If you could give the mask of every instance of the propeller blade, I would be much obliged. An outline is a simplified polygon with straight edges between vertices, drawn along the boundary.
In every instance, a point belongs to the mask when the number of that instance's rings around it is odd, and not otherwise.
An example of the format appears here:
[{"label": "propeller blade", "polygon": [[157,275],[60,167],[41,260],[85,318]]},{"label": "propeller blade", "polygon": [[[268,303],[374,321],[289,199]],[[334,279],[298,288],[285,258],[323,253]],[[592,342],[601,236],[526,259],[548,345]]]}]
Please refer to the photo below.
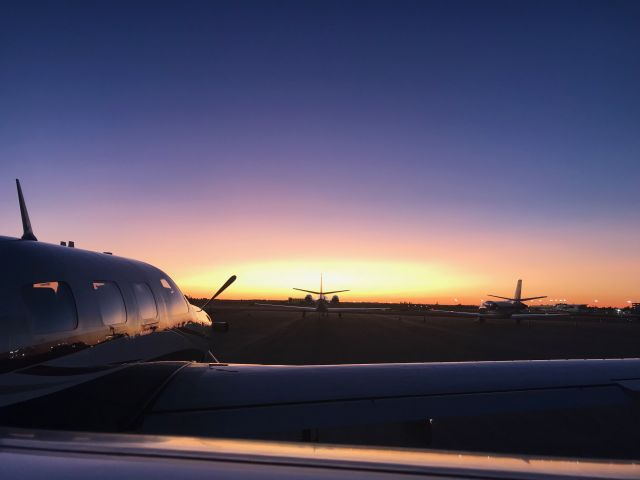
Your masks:
[{"label": "propeller blade", "polygon": [[236,275],[232,275],[222,286],[200,309],[200,311],[204,310],[204,309],[208,304],[214,300],[224,291],[235,281],[237,277]]}]

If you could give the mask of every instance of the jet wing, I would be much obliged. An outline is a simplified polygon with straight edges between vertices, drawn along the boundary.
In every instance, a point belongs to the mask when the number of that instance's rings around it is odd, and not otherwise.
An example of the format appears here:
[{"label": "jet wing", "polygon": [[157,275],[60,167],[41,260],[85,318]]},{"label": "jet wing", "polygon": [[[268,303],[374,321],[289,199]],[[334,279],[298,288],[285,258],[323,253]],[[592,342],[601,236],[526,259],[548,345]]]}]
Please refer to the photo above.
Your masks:
[{"label": "jet wing", "polygon": [[370,313],[386,311],[390,310],[389,308],[379,307],[365,307],[361,308],[357,307],[328,307],[328,312],[331,313]]},{"label": "jet wing", "polygon": [[526,313],[522,314],[513,314],[511,318],[522,319],[535,319],[555,317],[560,317],[567,318],[571,316],[570,314],[566,313],[555,313],[551,314],[539,313]]},{"label": "jet wing", "polygon": [[316,307],[299,306],[289,305],[268,304],[256,303],[255,306],[266,307],[270,308],[262,308],[258,310],[282,311],[301,311],[312,312],[316,311]]},{"label": "jet wing", "polygon": [[148,433],[165,433],[206,436],[247,437],[278,432],[301,432],[308,429],[334,428],[416,421],[452,416],[528,412],[601,406],[620,406],[632,404],[640,389],[640,359],[622,360],[580,360],[358,365],[314,366],[278,366],[219,364],[192,364],[178,371],[147,410],[142,420],[141,431]]},{"label": "jet wing", "polygon": [[450,316],[469,317],[477,318],[484,315],[477,312],[453,311],[447,310],[443,310],[431,309],[423,312],[415,313],[417,315],[422,315],[422,316],[431,314],[438,313],[446,314]]}]

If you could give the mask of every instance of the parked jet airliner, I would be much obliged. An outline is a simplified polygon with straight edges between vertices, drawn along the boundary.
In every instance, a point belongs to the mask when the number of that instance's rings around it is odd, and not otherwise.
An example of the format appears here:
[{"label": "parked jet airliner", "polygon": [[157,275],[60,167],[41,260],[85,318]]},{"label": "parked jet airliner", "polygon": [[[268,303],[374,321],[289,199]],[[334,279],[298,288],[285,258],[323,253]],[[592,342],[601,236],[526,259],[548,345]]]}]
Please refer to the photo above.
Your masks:
[{"label": "parked jet airliner", "polygon": [[[639,478],[639,466],[628,462],[570,461],[380,449],[362,449],[269,443],[266,439],[321,441],[326,432],[348,431],[348,439],[366,440],[369,431],[394,428],[396,438],[402,433],[414,441],[427,442],[428,435],[411,436],[430,427],[429,419],[453,416],[532,412],[600,406],[622,408],[635,406],[640,392],[640,359],[612,360],[578,360],[312,366],[233,365],[216,362],[211,352],[211,320],[204,311],[189,304],[169,275],[146,263],[72,247],[37,241],[18,182],[23,238],[0,237],[0,432],[0,469],[3,478],[173,478],[295,478],[322,479],[447,477],[452,478],[536,478],[588,476],[594,478]],[[179,438],[174,435],[263,439],[256,441]],[[121,435],[103,435],[89,432],[117,432]]]}]

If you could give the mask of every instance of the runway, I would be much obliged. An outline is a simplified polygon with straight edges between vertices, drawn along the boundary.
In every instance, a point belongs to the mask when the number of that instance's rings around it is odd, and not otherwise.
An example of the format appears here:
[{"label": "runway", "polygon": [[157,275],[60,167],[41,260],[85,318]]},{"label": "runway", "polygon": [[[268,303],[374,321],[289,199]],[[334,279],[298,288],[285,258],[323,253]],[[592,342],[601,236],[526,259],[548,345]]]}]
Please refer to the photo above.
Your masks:
[{"label": "runway", "polygon": [[605,358],[640,357],[640,323],[602,323],[595,321],[576,321],[565,319],[551,319],[527,321],[519,325],[513,320],[490,320],[483,324],[476,323],[473,319],[445,317],[432,317],[372,314],[332,315],[325,318],[312,313],[303,318],[299,313],[246,311],[232,308],[226,308],[214,314],[214,320],[230,322],[230,332],[214,334],[214,352],[220,361],[241,363],[292,364],[328,364],[463,361],[534,359]]},{"label": "runway", "polygon": [[[356,363],[475,361],[491,360],[640,357],[640,324],[619,322],[603,323],[589,319],[575,321],[564,319],[545,319],[517,324],[512,320],[492,320],[480,325],[472,319],[391,315],[351,315],[320,317],[315,314],[302,318],[299,313],[244,311],[232,308],[220,309],[214,320],[230,322],[230,330],[225,333],[213,333],[213,351],[221,362],[236,363],[293,364],[333,364]],[[605,409],[475,417],[442,418],[432,420],[432,436],[428,448],[540,455],[640,459],[640,408],[623,409]]]}]

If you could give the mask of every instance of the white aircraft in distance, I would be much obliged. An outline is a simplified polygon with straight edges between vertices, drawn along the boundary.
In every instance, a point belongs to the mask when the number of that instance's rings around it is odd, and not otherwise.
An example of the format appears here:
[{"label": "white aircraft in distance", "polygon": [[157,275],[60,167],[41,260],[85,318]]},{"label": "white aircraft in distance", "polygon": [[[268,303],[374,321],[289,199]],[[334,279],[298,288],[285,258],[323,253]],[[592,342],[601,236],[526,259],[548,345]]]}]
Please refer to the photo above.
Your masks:
[{"label": "white aircraft in distance", "polygon": [[308,366],[243,365],[218,363],[211,353],[211,318],[201,309],[190,305],[170,277],[152,265],[104,253],[37,241],[18,185],[23,227],[22,238],[0,237],[0,468],[3,478],[33,479],[140,478],[346,479],[461,478],[541,479],[546,478],[640,478],[640,465],[627,461],[537,459],[529,456],[481,455],[378,448],[374,449],[271,442],[267,439],[319,442],[328,434],[342,442],[371,443],[369,435],[392,432],[394,443],[401,439],[428,446],[429,419],[505,413],[512,414],[599,407],[626,409],[636,406],[640,387],[640,359],[519,361]]},{"label": "white aircraft in distance", "polygon": [[486,318],[507,319],[513,318],[519,323],[523,320],[529,319],[555,317],[557,316],[566,317],[568,314],[524,313],[529,307],[522,302],[539,299],[546,298],[546,296],[539,296],[524,298],[521,297],[522,287],[522,280],[518,279],[516,289],[513,298],[505,297],[489,294],[490,297],[502,299],[504,301],[494,301],[492,300],[484,301],[479,308],[478,312],[467,312],[431,309],[427,312],[445,313],[456,316],[475,317],[480,323],[484,322]]},{"label": "white aircraft in distance", "polygon": [[[351,291],[349,290],[323,291],[323,279],[321,273],[320,280],[320,291],[315,291],[297,288],[292,289],[304,292],[308,294],[305,298],[306,306],[256,303],[257,306],[264,307],[269,307],[269,310],[282,311],[301,311],[304,318],[308,312],[314,312],[326,317],[331,313],[337,313],[339,317],[342,317],[342,313],[369,313],[389,310],[389,308],[381,307],[338,307],[339,301],[339,297],[334,294]],[[312,294],[318,295],[318,299],[314,301]],[[333,294],[333,296],[329,302],[327,296]]]}]

